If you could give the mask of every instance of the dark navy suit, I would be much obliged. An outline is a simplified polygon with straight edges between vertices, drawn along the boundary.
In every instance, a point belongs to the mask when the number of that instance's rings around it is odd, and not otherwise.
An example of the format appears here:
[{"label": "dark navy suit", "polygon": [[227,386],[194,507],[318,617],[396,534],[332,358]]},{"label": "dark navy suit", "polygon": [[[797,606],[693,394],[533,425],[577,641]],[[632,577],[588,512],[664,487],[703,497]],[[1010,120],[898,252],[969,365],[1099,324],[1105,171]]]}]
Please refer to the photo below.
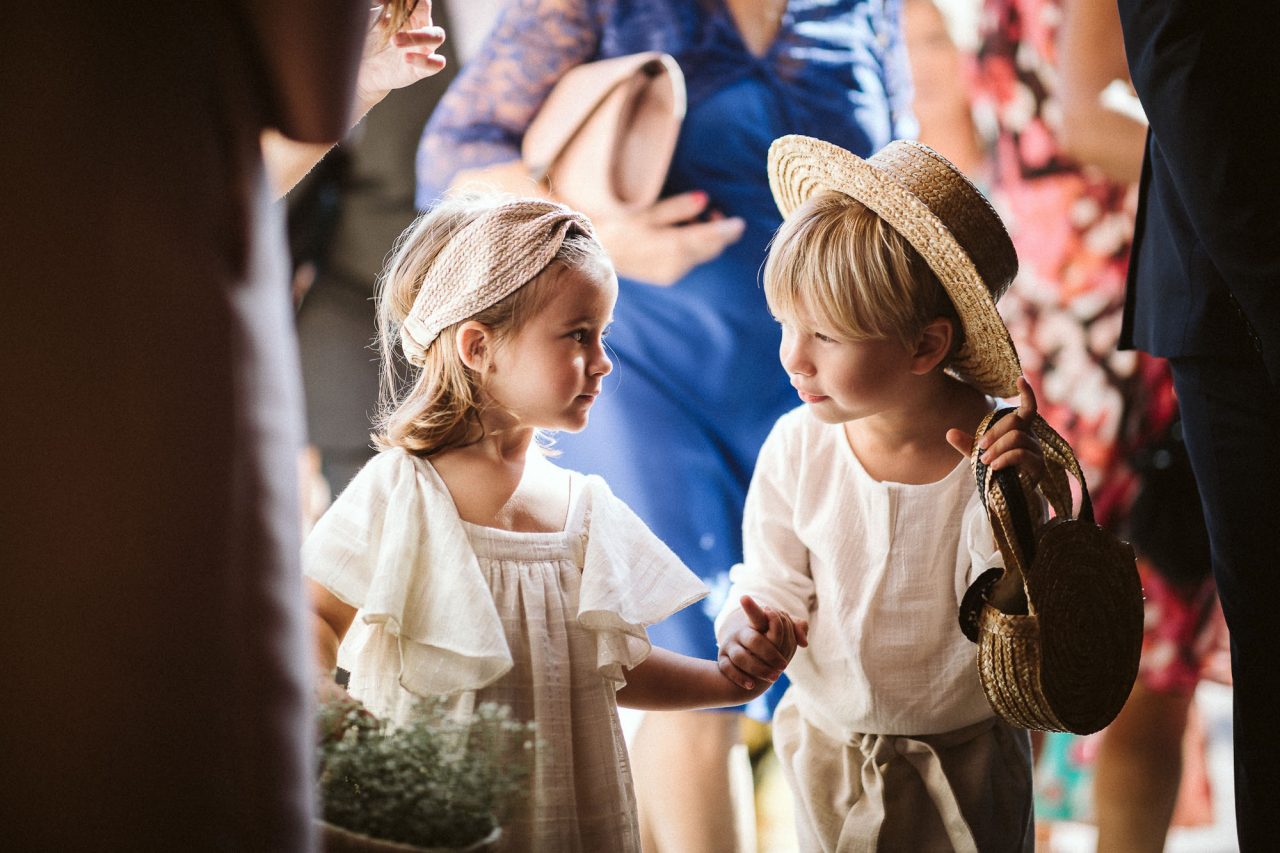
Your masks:
[{"label": "dark navy suit", "polygon": [[1122,343],[1170,359],[1182,411],[1187,445],[1204,504],[1212,542],[1214,570],[1231,635],[1235,691],[1236,795],[1238,830],[1242,851],[1275,849],[1277,825],[1268,802],[1280,788],[1280,735],[1273,721],[1280,689],[1280,535],[1280,265],[1280,16],[1271,3],[1182,0],[1118,0],[1132,78],[1151,125],[1144,168]]}]

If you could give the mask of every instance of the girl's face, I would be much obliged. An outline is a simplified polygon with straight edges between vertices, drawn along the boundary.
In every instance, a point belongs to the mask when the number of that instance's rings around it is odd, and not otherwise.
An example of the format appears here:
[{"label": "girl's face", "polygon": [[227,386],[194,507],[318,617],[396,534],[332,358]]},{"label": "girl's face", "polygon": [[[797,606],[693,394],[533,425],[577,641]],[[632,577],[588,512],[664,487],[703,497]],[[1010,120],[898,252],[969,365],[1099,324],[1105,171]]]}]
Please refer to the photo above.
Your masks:
[{"label": "girl's face", "polygon": [[516,421],[515,425],[532,428],[576,432],[587,426],[589,411],[601,390],[602,380],[613,368],[603,345],[618,293],[617,279],[608,268],[591,266],[586,269],[559,268],[551,273],[556,279],[545,283],[554,293],[537,314],[529,318],[516,334],[495,347],[484,391]]},{"label": "girl's face", "polygon": [[799,306],[798,316],[781,320],[782,335],[779,356],[800,398],[821,421],[828,423],[845,423],[894,409],[902,402],[904,390],[912,378],[912,354],[900,341],[883,339],[851,341],[840,337],[823,318],[814,316],[805,306]]}]

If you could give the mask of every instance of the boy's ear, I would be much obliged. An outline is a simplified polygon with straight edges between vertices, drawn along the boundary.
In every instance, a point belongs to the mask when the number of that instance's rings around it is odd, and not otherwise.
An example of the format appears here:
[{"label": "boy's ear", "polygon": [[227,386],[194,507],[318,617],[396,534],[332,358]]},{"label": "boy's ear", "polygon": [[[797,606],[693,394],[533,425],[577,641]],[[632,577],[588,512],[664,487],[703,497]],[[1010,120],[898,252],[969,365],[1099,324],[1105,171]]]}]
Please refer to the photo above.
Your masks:
[{"label": "boy's ear", "polygon": [[912,358],[912,372],[918,375],[926,374],[946,362],[951,353],[955,334],[955,330],[951,320],[944,317],[938,317],[926,324],[921,331]]},{"label": "boy's ear", "polygon": [[485,325],[471,319],[458,327],[455,336],[455,346],[460,359],[466,367],[478,373],[485,371],[488,367],[493,338],[491,330]]}]

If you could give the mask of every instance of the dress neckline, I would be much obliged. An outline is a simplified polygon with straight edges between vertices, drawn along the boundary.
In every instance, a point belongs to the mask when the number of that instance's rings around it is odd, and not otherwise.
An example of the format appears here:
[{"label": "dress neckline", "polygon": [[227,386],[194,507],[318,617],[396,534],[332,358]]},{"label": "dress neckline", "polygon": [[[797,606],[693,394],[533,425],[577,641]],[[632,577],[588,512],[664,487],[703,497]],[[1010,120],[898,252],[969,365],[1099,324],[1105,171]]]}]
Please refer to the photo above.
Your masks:
[{"label": "dress neckline", "polygon": [[565,469],[556,468],[569,476],[569,495],[564,529],[549,531],[517,531],[475,523],[462,518],[453,499],[447,485],[432,462],[424,457],[415,457],[422,462],[434,484],[447,499],[456,519],[466,530],[483,532],[487,535],[501,537],[512,537],[526,539],[559,539],[568,535],[578,535],[583,527],[585,512],[585,478],[576,472]]},{"label": "dress neckline", "polygon": [[774,31],[761,53],[756,53],[751,47],[744,35],[741,25],[730,7],[728,0],[717,0],[717,14],[722,17],[723,23],[732,34],[745,53],[754,60],[759,61],[767,59],[773,55],[782,40],[786,27],[790,3],[789,0],[782,0],[782,5]]}]

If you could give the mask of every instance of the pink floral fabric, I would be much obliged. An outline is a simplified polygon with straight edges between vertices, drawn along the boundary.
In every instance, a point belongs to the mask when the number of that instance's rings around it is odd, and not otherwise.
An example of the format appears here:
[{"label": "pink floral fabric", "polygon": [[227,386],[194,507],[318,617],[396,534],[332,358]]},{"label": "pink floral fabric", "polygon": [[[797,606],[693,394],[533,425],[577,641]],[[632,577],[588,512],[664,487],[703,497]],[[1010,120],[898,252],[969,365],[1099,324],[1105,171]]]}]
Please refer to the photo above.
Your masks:
[{"label": "pink floral fabric", "polygon": [[1212,582],[1190,589],[1181,589],[1154,572],[1143,572],[1143,586],[1146,599],[1143,648],[1140,663],[1140,676],[1149,688],[1162,692],[1186,694],[1192,692],[1202,678],[1225,684],[1231,684],[1229,634]]},{"label": "pink floral fabric", "polygon": [[[1117,350],[1125,293],[1125,279],[1136,211],[1137,185],[1118,184],[1068,158],[1057,144],[1063,115],[1056,95],[1058,30],[1063,14],[1061,0],[985,0],[976,75],[978,107],[993,118],[996,129],[993,200],[1008,222],[1022,265],[1017,279],[1001,302],[1001,310],[1016,343],[1028,378],[1037,390],[1041,412],[1072,444],[1085,471],[1099,522],[1122,533],[1140,484],[1129,459],[1164,432],[1176,416],[1176,403],[1167,364],[1142,353]],[[1140,560],[1148,606],[1142,677],[1156,689],[1191,690],[1205,670],[1204,658],[1213,647],[1215,599],[1211,580],[1188,590],[1163,582],[1153,567]]]},{"label": "pink floral fabric", "polygon": [[1056,142],[1060,112],[1054,91],[1057,27],[1062,12],[1057,0],[988,0],[983,11],[983,38],[978,59],[980,97],[995,118],[998,129],[993,195],[1008,220],[1021,263],[1020,275],[1000,304],[1029,376],[1037,390],[1044,416],[1071,442],[1083,464],[1101,521],[1113,525],[1122,519],[1135,486],[1126,458],[1145,435],[1164,427],[1173,414],[1171,383],[1165,369],[1148,366],[1146,356],[1117,350],[1125,288],[1125,276],[1135,213],[1136,187],[1116,184],[1066,158]]}]

